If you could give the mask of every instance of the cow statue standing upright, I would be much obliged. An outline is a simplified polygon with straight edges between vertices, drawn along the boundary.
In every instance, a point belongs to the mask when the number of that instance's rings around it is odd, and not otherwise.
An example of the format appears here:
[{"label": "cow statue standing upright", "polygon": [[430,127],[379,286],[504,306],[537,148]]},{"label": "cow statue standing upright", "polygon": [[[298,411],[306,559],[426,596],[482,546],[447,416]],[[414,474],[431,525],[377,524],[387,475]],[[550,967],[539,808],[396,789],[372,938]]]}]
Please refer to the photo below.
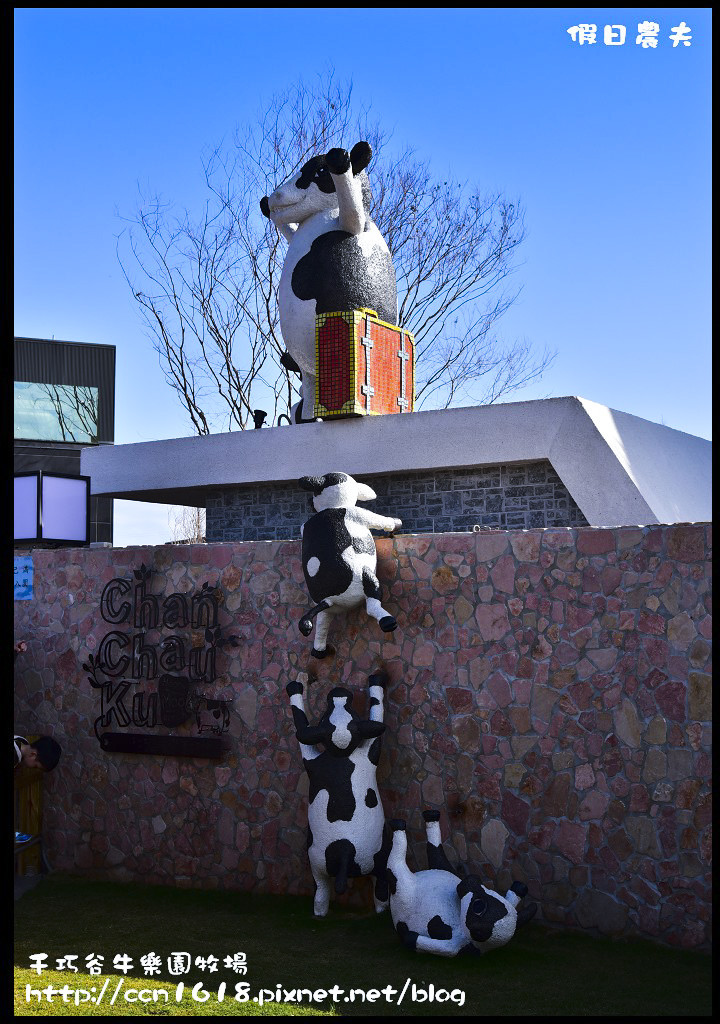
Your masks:
[{"label": "cow statue standing upright", "polygon": [[505,945],[514,935],[517,926],[528,922],[538,910],[534,902],[518,910],[518,905],[528,890],[523,882],[514,882],[504,897],[482,884],[478,876],[461,873],[453,868],[442,847],[438,811],[427,810],[422,813],[426,824],[428,870],[413,873],[407,865],[407,840],[404,821],[397,819],[388,824],[393,833],[392,845],[387,865],[391,914],[394,926],[402,941],[411,949],[446,956],[454,956],[466,948],[484,952]]},{"label": "cow statue standing upright", "polygon": [[364,604],[368,615],[376,619],[383,632],[395,631],[397,621],[381,604],[382,591],[376,573],[377,557],[374,539],[369,530],[376,529],[392,532],[402,526],[401,520],[382,516],[356,506],[356,502],[376,499],[376,493],[367,485],[356,481],[348,474],[337,472],[323,475],[301,477],[299,487],[313,492],[313,506],[316,512],[301,528],[302,546],[302,566],[309,592],[316,604],[299,621],[299,630],[305,636],[309,636],[316,616],[317,620],[313,656],[323,659],[331,650],[326,643],[330,615]]},{"label": "cow statue standing upright", "polygon": [[390,843],[384,829],[384,814],[376,781],[376,771],[380,755],[382,734],[386,727],[383,721],[384,694],[387,678],[383,672],[369,675],[369,715],[363,721],[352,708],[352,692],[343,688],[333,688],[327,696],[327,709],[317,725],[311,726],[307,718],[303,682],[290,682],[286,688],[291,703],[293,719],[310,785],[308,809],[308,853],[315,886],[314,915],[324,917],[329,908],[331,878],[338,894],[346,892],[348,878],[366,875],[375,876],[375,908],[379,913],[387,906],[388,890],[385,870]]},{"label": "cow statue standing upright", "polygon": [[315,315],[320,313],[369,308],[387,323],[397,324],[398,315],[396,279],[388,246],[368,213],[372,197],[365,169],[373,156],[370,144],[360,141],[348,152],[340,147],[315,156],[260,203],[262,212],[270,219],[289,244],[278,288],[278,303],[282,336],[290,358],[283,358],[283,365],[300,371],[302,376],[301,401],[293,410],[295,423],[314,419],[315,377]]}]

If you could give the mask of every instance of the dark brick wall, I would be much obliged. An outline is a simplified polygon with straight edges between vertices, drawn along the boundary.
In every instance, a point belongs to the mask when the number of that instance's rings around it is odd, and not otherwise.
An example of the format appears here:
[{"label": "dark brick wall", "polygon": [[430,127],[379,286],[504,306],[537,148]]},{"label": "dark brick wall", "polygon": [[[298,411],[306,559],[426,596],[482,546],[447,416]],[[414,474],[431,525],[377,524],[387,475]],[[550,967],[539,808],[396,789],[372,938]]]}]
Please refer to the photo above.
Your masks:
[{"label": "dark brick wall", "polygon": [[[373,487],[379,498],[367,506],[374,511],[403,519],[402,533],[435,533],[469,531],[476,525],[488,528],[529,529],[559,526],[574,527],[587,525],[587,521],[549,462],[542,461],[527,464],[467,469],[427,471],[361,478]],[[296,539],[312,511],[309,494],[290,484],[264,484],[222,489],[210,494],[207,504],[206,538],[207,542]]]}]

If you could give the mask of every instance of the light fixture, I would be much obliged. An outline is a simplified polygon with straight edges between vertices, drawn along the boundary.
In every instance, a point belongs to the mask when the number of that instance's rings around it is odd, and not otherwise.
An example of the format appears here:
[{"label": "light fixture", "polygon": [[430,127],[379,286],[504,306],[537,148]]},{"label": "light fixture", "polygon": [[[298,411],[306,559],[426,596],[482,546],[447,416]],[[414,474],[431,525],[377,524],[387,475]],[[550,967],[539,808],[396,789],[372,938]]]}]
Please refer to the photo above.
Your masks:
[{"label": "light fixture", "polygon": [[14,474],[14,541],[16,545],[31,543],[48,543],[81,546],[90,544],[90,477],[37,471]]}]

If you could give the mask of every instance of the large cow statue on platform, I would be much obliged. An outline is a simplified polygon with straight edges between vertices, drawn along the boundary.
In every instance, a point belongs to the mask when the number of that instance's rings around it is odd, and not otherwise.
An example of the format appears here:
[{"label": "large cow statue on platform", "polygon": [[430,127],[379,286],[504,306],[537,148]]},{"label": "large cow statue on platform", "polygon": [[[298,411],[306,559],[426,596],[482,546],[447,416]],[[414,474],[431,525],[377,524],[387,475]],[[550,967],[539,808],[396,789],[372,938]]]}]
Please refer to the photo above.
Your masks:
[{"label": "large cow statue on platform", "polygon": [[372,151],[368,142],[358,142],[349,153],[340,147],[315,156],[260,203],[261,209],[289,244],[278,288],[278,303],[281,329],[287,353],[281,362],[302,374],[301,402],[292,410],[295,423],[314,419],[315,379],[315,315],[319,313],[371,308],[388,324],[397,324],[398,315],[396,279],[388,246],[368,213],[372,197],[365,169],[370,162]]}]

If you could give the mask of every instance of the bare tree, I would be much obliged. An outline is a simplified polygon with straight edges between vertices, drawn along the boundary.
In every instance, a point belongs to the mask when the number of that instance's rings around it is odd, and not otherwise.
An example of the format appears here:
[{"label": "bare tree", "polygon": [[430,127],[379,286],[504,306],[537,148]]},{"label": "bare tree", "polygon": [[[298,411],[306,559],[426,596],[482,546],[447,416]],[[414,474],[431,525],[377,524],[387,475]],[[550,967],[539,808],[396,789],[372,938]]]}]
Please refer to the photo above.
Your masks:
[{"label": "bare tree", "polygon": [[197,508],[189,506],[169,506],[168,511],[168,523],[170,527],[172,542],[177,543],[205,543],[205,533],[206,513],[204,508]]},{"label": "bare tree", "polygon": [[388,135],[364,108],[356,112],[351,87],[337,83],[331,71],[312,88],[302,84],[273,98],[254,124],[237,131],[230,147],[217,147],[202,162],[208,197],[200,216],[177,215],[158,198],[143,200],[127,234],[128,249],[118,258],[149,327],[167,379],[185,405],[196,433],[253,426],[253,407],[262,400],[273,422],[296,401],[298,380],[278,362],[284,351],[275,296],[286,248],[272,224],[260,214],[259,201],[312,156],[365,139],[375,154],[368,170],[374,198],[371,213],[391,250],[398,284],[399,324],[415,334],[417,363],[416,406],[446,407],[463,399],[491,403],[541,376],[554,357],[546,351],[536,357],[525,341],[503,346],[495,332],[495,324],[518,294],[504,288],[524,232],[522,209],[499,194],[484,195],[452,180],[436,181],[430,167],[409,148],[393,153]]}]

